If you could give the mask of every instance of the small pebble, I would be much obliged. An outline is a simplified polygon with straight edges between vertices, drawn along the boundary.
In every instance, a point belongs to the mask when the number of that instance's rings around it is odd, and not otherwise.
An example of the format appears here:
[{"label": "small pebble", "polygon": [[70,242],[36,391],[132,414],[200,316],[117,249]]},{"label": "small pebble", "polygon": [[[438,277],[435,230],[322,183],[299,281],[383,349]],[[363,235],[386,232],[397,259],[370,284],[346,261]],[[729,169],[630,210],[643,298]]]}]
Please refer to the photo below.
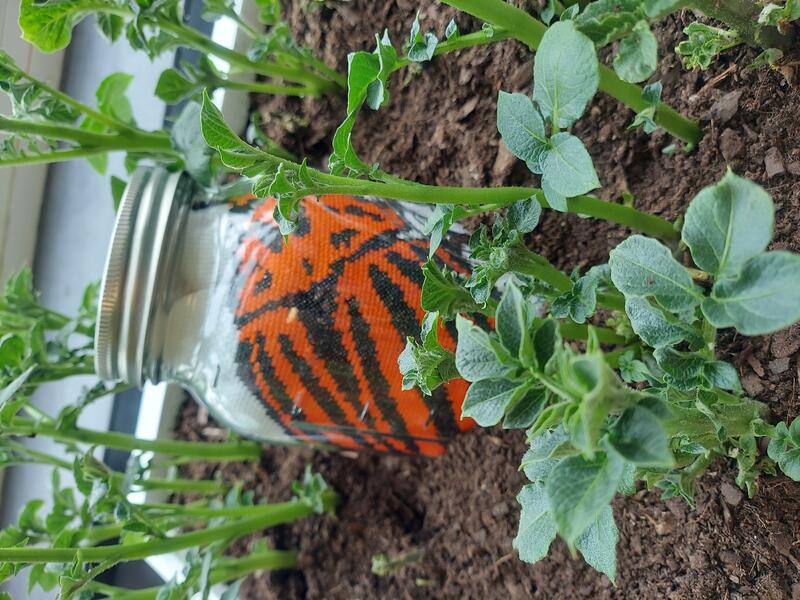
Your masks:
[{"label": "small pebble", "polygon": [[737,506],[743,498],[743,493],[739,488],[727,482],[722,482],[720,489],[721,493],[725,501],[732,506]]},{"label": "small pebble", "polygon": [[720,124],[723,124],[730,120],[738,111],[739,107],[739,100],[742,94],[741,89],[728,93],[719,98],[712,106],[709,111],[709,116]]},{"label": "small pebble", "polygon": [[766,153],[764,159],[767,177],[771,178],[785,173],[785,169],[783,160],[777,148],[773,146]]},{"label": "small pebble", "polygon": [[720,149],[724,159],[730,161],[740,155],[744,149],[744,143],[740,135],[732,129],[726,128],[720,136]]},{"label": "small pebble", "polygon": [[769,362],[769,367],[771,372],[775,374],[779,374],[784,372],[788,370],[790,361],[790,357],[784,357]]}]

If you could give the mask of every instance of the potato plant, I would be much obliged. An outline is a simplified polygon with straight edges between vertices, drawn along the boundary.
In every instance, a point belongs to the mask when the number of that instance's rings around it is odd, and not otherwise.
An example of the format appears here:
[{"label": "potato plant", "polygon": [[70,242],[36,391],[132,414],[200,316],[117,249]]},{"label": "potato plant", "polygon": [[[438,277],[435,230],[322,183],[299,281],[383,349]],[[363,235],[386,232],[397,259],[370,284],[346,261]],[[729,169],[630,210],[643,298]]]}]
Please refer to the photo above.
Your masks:
[{"label": "potato plant", "polygon": [[[426,312],[419,339],[411,338],[398,361],[407,387],[418,386],[426,395],[444,382],[459,376],[470,382],[462,413],[482,425],[526,430],[529,447],[519,466],[529,480],[518,496],[522,514],[514,545],[523,561],[534,562],[544,557],[557,534],[593,567],[615,580],[618,532],[610,505],[616,494],[631,494],[642,486],[660,490],[662,498],[680,497],[692,504],[695,480],[719,457],[737,461],[737,483],[753,495],[760,474],[774,474],[777,468],[800,480],[800,422],[769,424],[767,406],[743,395],[736,368],[716,356],[718,330],[732,328],[744,335],[765,335],[800,321],[800,255],[770,250],[775,208],[769,195],[758,185],[730,172],[692,199],[684,216],[674,223],[632,207],[588,195],[601,181],[581,140],[569,131],[599,88],[638,111],[632,125],[649,132],[660,126],[689,143],[699,140],[698,126],[663,105],[657,82],[642,89],[620,77],[652,63],[616,59],[617,75],[597,62],[598,39],[586,32],[586,12],[568,11],[548,28],[504,1],[447,0],[450,4],[488,21],[482,31],[461,36],[453,23],[440,44],[436,34],[422,35],[415,21],[403,58],[387,36],[378,36],[374,53],[356,52],[349,56],[347,116],[334,137],[329,173],[267,154],[243,142],[226,125],[206,95],[202,110],[202,134],[227,166],[253,178],[255,195],[276,197],[275,217],[288,237],[293,232],[303,196],[331,193],[361,194],[434,205],[427,229],[431,237],[431,255],[455,220],[483,212],[496,212],[492,228],[481,226],[470,238],[471,274],[452,272],[431,259],[423,268],[422,306]],[[533,91],[500,91],[496,124],[506,147],[540,177],[541,187],[462,188],[426,185],[398,178],[360,160],[350,138],[363,103],[376,110],[388,102],[387,79],[401,61],[432,57],[460,39],[499,32],[536,48]],[[636,232],[613,249],[607,263],[565,274],[523,244],[524,236],[536,228],[544,208],[622,224]],[[455,353],[438,344],[439,325],[454,319],[459,335]],[[478,326],[470,314],[494,317],[493,332]],[[678,2],[643,2],[640,6],[672,11]],[[767,457],[759,452],[758,439],[769,439]],[[620,34],[606,32],[601,41],[620,39]],[[647,39],[643,24],[635,35]]]},{"label": "potato plant", "polygon": [[[124,433],[87,430],[77,425],[81,412],[90,404],[124,389],[125,385],[95,385],[57,415],[47,414],[32,401],[32,393],[42,384],[77,375],[92,374],[96,286],[89,287],[75,318],[60,314],[41,305],[33,288],[30,270],[22,270],[7,282],[0,305],[0,469],[20,465],[37,465],[51,469],[51,500],[33,499],[22,508],[17,522],[0,531],[0,582],[27,568],[29,589],[59,590],[59,598],[138,600],[184,599],[197,592],[206,597],[211,585],[231,583],[226,598],[235,598],[242,579],[253,571],[296,567],[297,557],[295,551],[271,549],[259,542],[244,558],[228,555],[229,546],[240,537],[314,514],[332,511],[339,499],[320,476],[308,472],[294,487],[294,499],[280,503],[255,503],[253,494],[219,480],[197,480],[155,476],[154,470],[191,461],[255,461],[262,455],[259,444],[238,440],[217,443],[140,439]],[[131,591],[96,581],[97,576],[119,563],[175,552],[186,552],[186,567],[163,586]],[[200,499],[192,504],[132,502],[129,493],[148,490],[191,494]],[[114,472],[95,456],[97,446],[133,451],[126,472]],[[61,444],[57,455],[35,449],[19,441],[27,437],[46,437]]]}]

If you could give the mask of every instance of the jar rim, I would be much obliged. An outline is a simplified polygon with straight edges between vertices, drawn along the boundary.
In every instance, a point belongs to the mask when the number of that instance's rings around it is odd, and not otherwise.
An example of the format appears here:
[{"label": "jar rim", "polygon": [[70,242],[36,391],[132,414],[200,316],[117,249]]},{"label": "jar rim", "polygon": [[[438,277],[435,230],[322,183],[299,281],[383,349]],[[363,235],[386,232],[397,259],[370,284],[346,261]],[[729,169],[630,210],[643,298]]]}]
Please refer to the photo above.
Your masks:
[{"label": "jar rim", "polygon": [[188,203],[192,193],[191,181],[185,173],[168,171],[162,167],[140,166],[135,171],[123,194],[112,235],[100,288],[95,336],[95,369],[101,379],[107,381],[121,380],[133,385],[142,386],[144,379],[147,336],[159,280],[159,273],[169,228],[179,207]]}]

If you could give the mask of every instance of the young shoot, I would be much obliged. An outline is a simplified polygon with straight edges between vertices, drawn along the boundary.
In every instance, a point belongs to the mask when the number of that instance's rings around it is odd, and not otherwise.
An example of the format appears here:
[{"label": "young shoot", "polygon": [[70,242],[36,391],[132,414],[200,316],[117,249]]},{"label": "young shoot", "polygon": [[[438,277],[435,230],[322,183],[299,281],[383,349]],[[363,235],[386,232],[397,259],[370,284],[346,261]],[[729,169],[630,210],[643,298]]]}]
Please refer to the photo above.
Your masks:
[{"label": "young shoot", "polygon": [[132,107],[125,93],[132,80],[131,76],[124,73],[112,74],[102,81],[96,92],[97,108],[91,108],[21,70],[7,53],[0,51],[0,88],[10,99],[12,109],[10,115],[0,115],[0,167],[29,164],[49,163],[85,157],[100,174],[106,171],[109,152],[123,151],[128,153],[129,163],[134,163],[142,155],[153,156],[172,163],[179,162],[181,158],[180,150],[165,132],[148,132],[137,127],[133,117]]},{"label": "young shoot", "polygon": [[[233,74],[240,72],[256,74],[267,78],[273,93],[313,96],[341,91],[343,78],[308,52],[297,47],[281,18],[276,2],[261,2],[260,27],[246,23],[234,10],[233,0],[212,0],[205,3],[204,17],[210,20],[221,16],[234,19],[239,27],[253,38],[247,54],[221,46],[202,33],[186,25],[183,20],[183,2],[176,0],[153,2],[140,2],[136,0],[72,0],[68,3],[40,2],[36,0],[21,0],[19,24],[24,38],[46,53],[64,49],[70,42],[73,28],[90,14],[96,15],[98,27],[104,36],[112,42],[124,35],[133,48],[147,53],[151,58],[176,47],[191,48],[206,56],[212,56],[230,64]],[[160,86],[163,90],[178,83],[181,75],[169,70]],[[242,83],[226,77],[213,80],[218,85],[224,87],[242,87]],[[260,30],[263,25],[271,26],[270,31],[263,34]],[[183,85],[188,85],[192,79],[186,79]]]}]

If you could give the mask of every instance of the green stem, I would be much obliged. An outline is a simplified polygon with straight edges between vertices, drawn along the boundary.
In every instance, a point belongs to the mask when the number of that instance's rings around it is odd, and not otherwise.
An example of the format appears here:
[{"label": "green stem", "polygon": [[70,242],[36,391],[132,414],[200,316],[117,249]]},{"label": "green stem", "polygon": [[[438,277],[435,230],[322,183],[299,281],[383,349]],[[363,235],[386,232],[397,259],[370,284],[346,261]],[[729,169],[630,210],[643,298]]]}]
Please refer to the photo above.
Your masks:
[{"label": "green stem", "polygon": [[[533,50],[537,49],[548,27],[524,11],[513,6],[502,0],[441,0],[457,9],[470,14],[495,26],[504,28],[516,39],[526,44]],[[639,86],[623,81],[610,69],[600,63],[599,68],[600,81],[599,88],[637,112],[649,107],[642,97],[642,91]],[[661,104],[656,112],[655,122],[673,135],[694,146],[703,137],[699,126],[694,122],[682,116],[669,106]]]},{"label": "green stem", "polygon": [[[229,487],[223,482],[211,480],[144,478],[133,480],[132,485],[139,490],[166,490],[174,492],[194,492],[209,495],[225,494]],[[11,439],[5,438],[0,441],[0,446],[13,450],[23,458],[20,463],[31,464],[31,463],[51,466],[69,471],[73,470],[73,464],[68,461],[34,449]],[[109,476],[121,484],[126,476],[122,473],[112,472]]]},{"label": "green stem", "polygon": [[223,88],[248,92],[271,94],[279,94],[298,97],[318,95],[317,89],[307,86],[288,86],[263,82],[244,82],[231,79],[219,79],[218,86]]},{"label": "green stem", "polygon": [[87,148],[95,150],[126,150],[158,153],[175,154],[169,137],[164,134],[146,132],[137,130],[123,134],[117,133],[97,133],[66,125],[61,125],[44,122],[35,122],[8,118],[0,116],[0,131],[5,131],[17,134],[27,134],[39,136],[46,138],[77,143]]},{"label": "green stem", "polygon": [[219,57],[234,66],[245,71],[254,72],[270,77],[278,78],[297,83],[309,84],[321,92],[332,92],[340,90],[340,85],[315,74],[301,69],[294,69],[271,63],[253,61],[243,54],[219,44],[202,34],[190,28],[182,26],[167,20],[160,20],[159,27],[163,30],[172,34],[188,46],[204,53]]},{"label": "green stem", "polygon": [[[164,539],[155,539],[139,543],[83,548],[76,547],[64,548],[0,548],[0,562],[29,563],[71,563],[79,556],[83,562],[113,561],[132,561],[207,545],[223,539],[237,538],[247,534],[297,520],[313,513],[312,507],[302,502],[297,500],[272,505],[273,511],[269,514],[246,518],[235,522],[178,535]],[[338,500],[333,492],[325,492],[325,504],[331,508]]]},{"label": "green stem", "polygon": [[[494,35],[490,38],[483,31],[479,31],[459,36],[455,39],[444,41],[438,44],[434,52],[434,56],[438,56],[450,52],[494,43],[510,39],[513,37],[512,33],[498,26],[494,31]],[[413,62],[405,56],[404,58],[398,60],[394,67],[393,72],[406,67]]]},{"label": "green stem", "polygon": [[[315,176],[322,185],[319,190],[309,190],[310,193],[337,193],[357,195],[374,195],[382,198],[432,204],[457,204],[473,206],[492,204],[506,206],[516,201],[535,197],[543,207],[549,208],[541,189],[530,187],[512,187],[478,188],[424,185],[409,181],[400,182],[380,182],[343,177],[316,172]],[[662,218],[639,211],[635,208],[609,202],[590,196],[578,196],[567,200],[567,208],[569,212],[601,219],[636,229],[649,235],[667,240],[677,240],[679,236],[672,223]],[[300,165],[291,165],[298,169]]]},{"label": "green stem", "polygon": [[30,419],[16,417],[9,424],[0,428],[0,434],[20,436],[41,436],[48,437],[60,442],[81,443],[125,450],[135,450],[150,451],[161,454],[176,455],[218,461],[257,460],[261,455],[261,448],[257,443],[245,441],[220,443],[194,442],[175,440],[153,440],[137,438],[124,433],[96,431],[80,428],[61,430],[49,423],[37,423]]},{"label": "green stem", "polygon": [[[297,557],[295,552],[289,551],[266,550],[240,558],[229,558],[218,561],[213,566],[209,575],[209,583],[215,585],[236,580],[257,571],[267,569],[271,570],[297,567]],[[162,587],[154,587],[136,590],[129,590],[96,582],[92,582],[87,589],[103,594],[111,600],[155,600]]]}]

